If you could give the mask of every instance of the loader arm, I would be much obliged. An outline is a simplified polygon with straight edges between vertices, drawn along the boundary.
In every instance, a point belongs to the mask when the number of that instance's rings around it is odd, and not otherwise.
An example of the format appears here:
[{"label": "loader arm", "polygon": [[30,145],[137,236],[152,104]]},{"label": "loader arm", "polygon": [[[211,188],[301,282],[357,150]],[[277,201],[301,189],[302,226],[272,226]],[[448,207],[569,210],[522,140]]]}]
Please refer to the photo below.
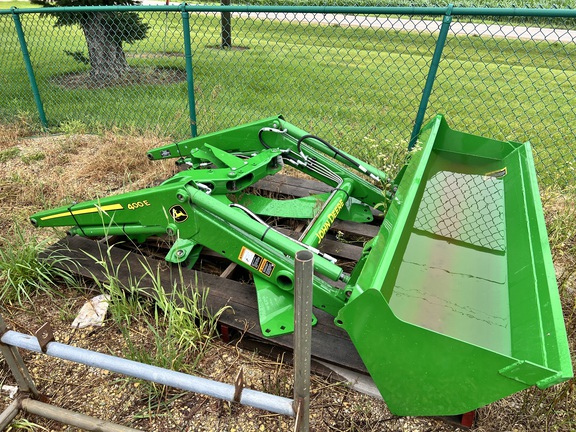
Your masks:
[{"label": "loader arm", "polygon": [[[207,247],[252,272],[257,290],[261,330],[267,337],[293,332],[293,290],[294,280],[293,259],[297,251],[307,248],[316,254],[314,269],[317,274],[333,281],[345,282],[348,277],[332,257],[316,249],[336,218],[370,223],[373,219],[370,207],[386,199],[380,189],[366,179],[385,177],[380,171],[356,160],[342,151],[326,147],[328,155],[309,144],[317,139],[276,117],[219,133],[211,134],[148,151],[149,160],[175,158],[182,170],[159,186],[37,213],[30,218],[36,227],[71,226],[70,234],[91,237],[122,234],[139,243],[154,235],[169,235],[174,244],[166,256],[167,261],[192,266],[201,247]],[[245,190],[261,179],[279,171],[287,163],[333,187],[332,192],[291,200],[275,200],[246,194]],[[351,292],[334,286],[319,277],[314,277],[314,306],[336,316]],[[260,216],[292,217],[310,221],[299,239],[291,238],[268,225]],[[343,166],[343,162],[353,165],[360,173],[356,174]]]}]

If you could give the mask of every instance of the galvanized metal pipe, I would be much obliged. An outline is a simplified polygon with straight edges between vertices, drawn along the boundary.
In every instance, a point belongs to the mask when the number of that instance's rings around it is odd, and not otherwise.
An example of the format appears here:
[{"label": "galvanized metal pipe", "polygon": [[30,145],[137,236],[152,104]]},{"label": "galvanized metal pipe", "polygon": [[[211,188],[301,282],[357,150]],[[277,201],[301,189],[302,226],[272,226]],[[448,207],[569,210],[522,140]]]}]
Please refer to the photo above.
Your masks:
[{"label": "galvanized metal pipe", "polygon": [[21,401],[21,408],[29,413],[37,415],[85,430],[99,432],[103,431],[110,432],[140,432],[140,430],[123,426],[79,413],[58,407],[35,400],[27,398]]},{"label": "galvanized metal pipe", "polygon": [[310,383],[311,356],[312,320],[313,266],[314,255],[308,251],[304,250],[297,253],[295,259],[295,310],[294,314],[295,320],[294,343],[294,409],[296,413],[296,432],[307,432],[309,427]]},{"label": "galvanized metal pipe", "polygon": [[0,431],[3,431],[12,421],[16,417],[19,412],[20,408],[20,399],[15,399],[0,415]]},{"label": "galvanized metal pipe", "polygon": [[[234,401],[235,386],[174,371],[80,348],[56,342],[51,342],[47,344],[45,353],[50,356],[106,370],[124,375],[210,396],[229,401]],[[293,417],[295,413],[290,399],[249,389],[243,389],[239,403],[249,406]],[[36,337],[8,330],[0,339],[2,343],[24,349],[40,353],[42,352]]]}]

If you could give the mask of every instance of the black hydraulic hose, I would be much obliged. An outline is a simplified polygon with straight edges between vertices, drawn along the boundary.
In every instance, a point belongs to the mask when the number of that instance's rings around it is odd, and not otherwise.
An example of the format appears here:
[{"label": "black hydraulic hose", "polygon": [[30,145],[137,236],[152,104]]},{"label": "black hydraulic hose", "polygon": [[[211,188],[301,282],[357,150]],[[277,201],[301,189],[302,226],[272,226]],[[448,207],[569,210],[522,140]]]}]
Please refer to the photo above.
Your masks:
[{"label": "black hydraulic hose", "polygon": [[301,145],[304,140],[310,138],[314,139],[322,143],[334,152],[334,159],[337,159],[337,156],[339,156],[352,164],[357,167],[360,171],[364,172],[365,171],[361,165],[356,161],[349,157],[338,149],[326,141],[319,137],[311,134],[308,134],[303,136],[298,140],[297,145],[298,152],[301,154]]},{"label": "black hydraulic hose", "polygon": [[[301,145],[306,139],[311,138],[316,140],[320,142],[334,152],[334,158],[336,161],[338,156],[346,161],[363,173],[378,181],[382,181],[380,177],[375,175],[371,173],[363,166],[355,160],[344,153],[343,153],[338,149],[330,144],[330,143],[319,137],[311,134],[306,134],[300,138],[297,142],[297,149],[299,154],[303,155],[301,149]],[[260,142],[264,148],[268,149],[272,148],[264,141],[262,135],[264,131],[272,130],[269,128],[261,128],[258,133],[258,137]]]},{"label": "black hydraulic hose", "polygon": [[[258,135],[259,140],[261,144],[265,149],[269,149],[271,148],[264,140],[262,136],[263,132],[268,131],[274,131],[279,132],[275,130],[271,130],[270,128],[263,128],[259,130]],[[288,155],[287,153],[283,151],[284,155],[283,157],[291,160],[296,163],[298,161]],[[285,132],[283,131],[278,131],[281,132]]]},{"label": "black hydraulic hose", "polygon": [[262,137],[262,133],[263,133],[265,129],[263,128],[259,130],[258,136],[259,140],[263,147],[267,148],[265,149],[269,149],[272,148],[268,145],[266,143]]}]

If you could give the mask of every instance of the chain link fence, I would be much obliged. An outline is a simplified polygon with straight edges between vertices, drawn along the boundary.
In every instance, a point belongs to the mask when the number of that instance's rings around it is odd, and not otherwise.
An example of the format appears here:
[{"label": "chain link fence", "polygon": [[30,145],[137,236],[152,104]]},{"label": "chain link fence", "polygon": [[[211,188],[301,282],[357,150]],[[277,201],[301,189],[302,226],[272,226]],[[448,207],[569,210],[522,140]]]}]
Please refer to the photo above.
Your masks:
[{"label": "chain link fence", "polygon": [[398,147],[405,148],[421,123],[441,112],[453,128],[488,137],[516,141],[532,141],[541,182],[563,188],[576,183],[576,10],[431,8],[240,6],[212,6],[162,6],[59,8],[58,13],[45,13],[49,9],[0,11],[0,115],[7,120],[24,112],[35,113],[48,128],[58,130],[79,122],[89,130],[113,127],[134,131],[150,130],[176,140],[279,114],[295,124],[376,165],[386,166]]}]

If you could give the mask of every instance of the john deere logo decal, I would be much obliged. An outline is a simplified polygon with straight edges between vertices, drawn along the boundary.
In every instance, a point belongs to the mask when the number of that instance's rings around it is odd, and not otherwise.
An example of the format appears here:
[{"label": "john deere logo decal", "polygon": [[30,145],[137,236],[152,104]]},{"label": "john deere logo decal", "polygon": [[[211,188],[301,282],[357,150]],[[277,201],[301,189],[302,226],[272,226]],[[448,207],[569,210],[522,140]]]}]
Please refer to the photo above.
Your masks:
[{"label": "john deere logo decal", "polygon": [[179,205],[175,205],[170,208],[169,212],[174,221],[178,223],[184,222],[188,217],[188,215],[184,209]]}]

